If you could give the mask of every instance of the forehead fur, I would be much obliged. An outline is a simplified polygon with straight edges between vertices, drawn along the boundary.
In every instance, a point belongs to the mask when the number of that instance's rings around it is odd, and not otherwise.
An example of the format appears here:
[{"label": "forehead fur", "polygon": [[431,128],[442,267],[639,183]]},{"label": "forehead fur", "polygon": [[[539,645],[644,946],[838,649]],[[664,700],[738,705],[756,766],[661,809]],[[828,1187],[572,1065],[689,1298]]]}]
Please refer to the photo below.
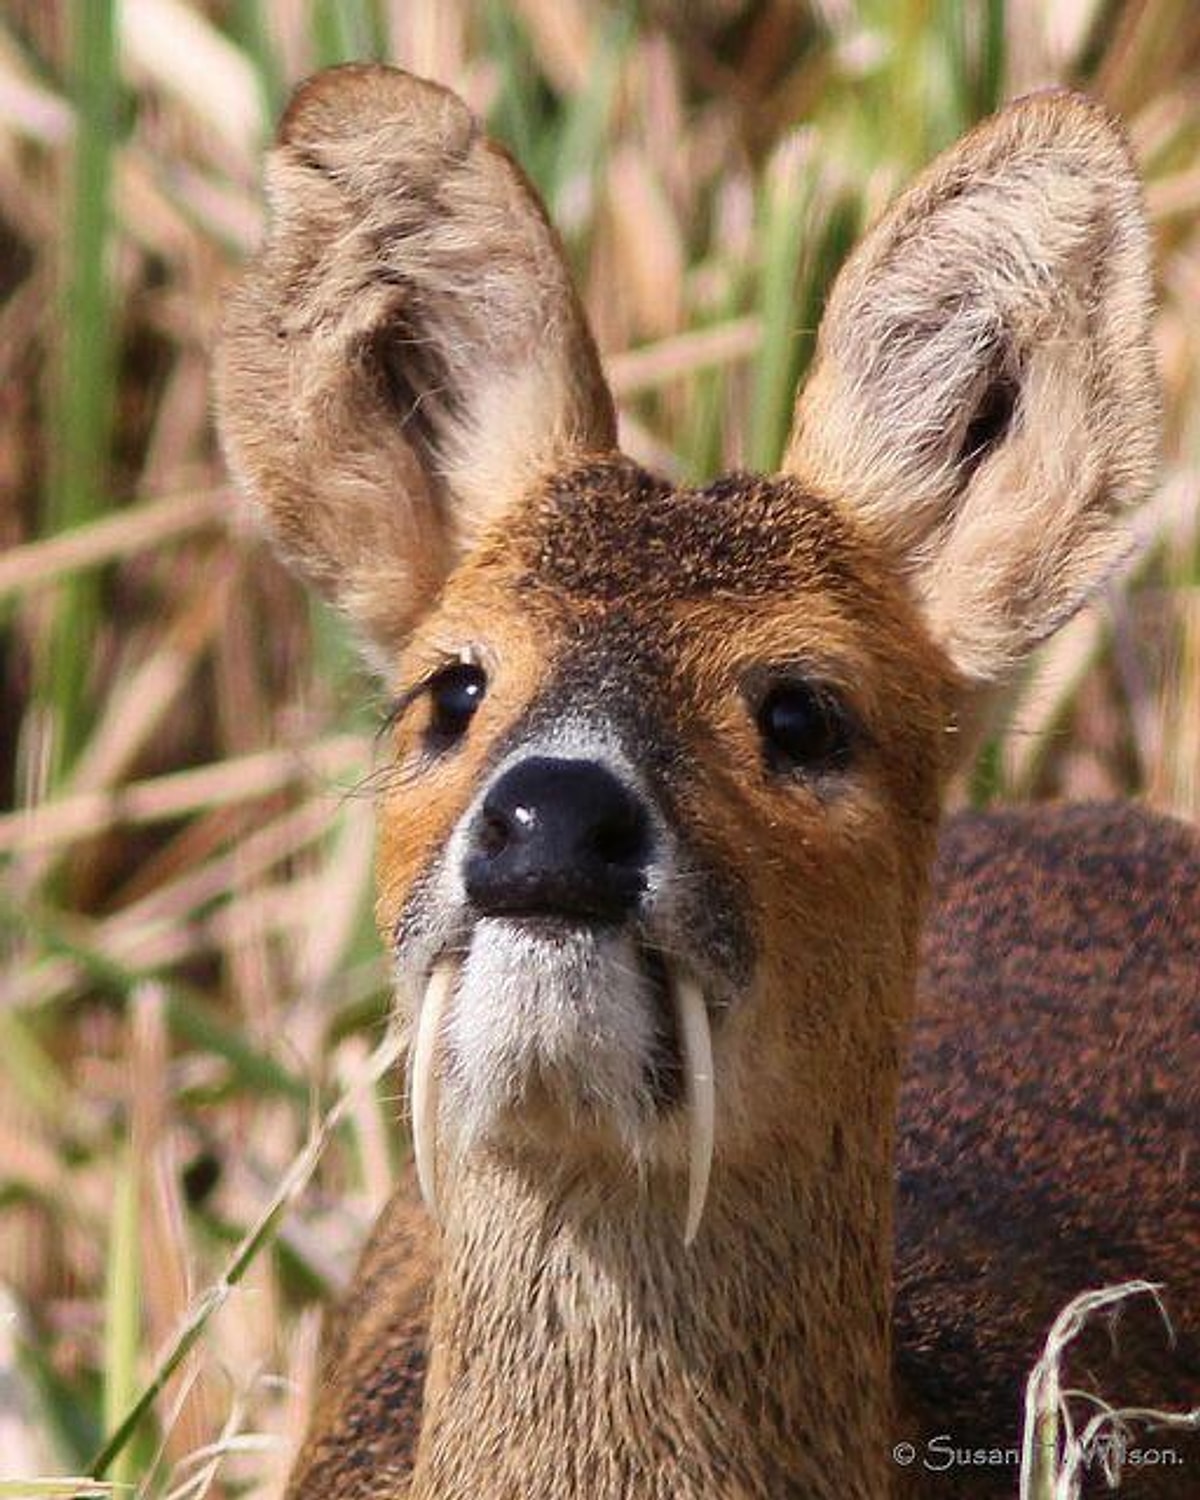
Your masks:
[{"label": "forehead fur", "polygon": [[732,474],[705,487],[677,489],[625,459],[611,457],[556,476],[512,515],[478,558],[485,566],[499,561],[525,585],[569,596],[573,603],[603,606],[658,605],[732,596],[751,600],[786,596],[800,584],[847,599],[876,591],[876,569],[848,520],[832,504],[791,479]]},{"label": "forehead fur", "polygon": [[925,630],[906,581],[847,511],[794,478],[731,475],[703,488],[677,488],[615,455],[561,471],[511,509],[454,577],[428,633],[436,654],[475,640],[504,662],[503,681],[523,696],[494,752],[500,755],[544,724],[599,716],[616,732],[644,772],[678,778],[678,752],[714,759],[701,741],[719,728],[737,739],[745,730],[744,693],[756,691],[751,674],[795,662],[842,690],[863,730],[888,749],[884,758],[905,785],[894,788],[904,801],[923,804],[925,792],[909,783],[942,763],[953,669]]}]

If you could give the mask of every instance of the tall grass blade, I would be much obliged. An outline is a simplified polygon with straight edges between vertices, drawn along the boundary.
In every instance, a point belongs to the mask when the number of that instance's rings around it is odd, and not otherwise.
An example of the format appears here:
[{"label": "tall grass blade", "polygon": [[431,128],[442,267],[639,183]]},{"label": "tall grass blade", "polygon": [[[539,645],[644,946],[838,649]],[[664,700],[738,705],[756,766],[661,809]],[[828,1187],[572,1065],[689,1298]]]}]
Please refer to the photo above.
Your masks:
[{"label": "tall grass blade", "polygon": [[[60,308],[62,347],[54,384],[50,430],[54,435],[50,483],[42,529],[56,534],[92,519],[109,473],[116,361],[111,252],[112,161],[117,127],[118,86],[114,20],[115,0],[90,0],[69,8],[76,123],[70,211]],[[84,576],[72,578],[63,588],[42,669],[41,696],[51,711],[54,735],[51,781],[59,781],[75,756],[85,732],[87,682],[99,602],[97,579]]]},{"label": "tall grass blade", "polygon": [[797,361],[796,285],[803,245],[803,234],[811,204],[811,136],[797,135],[784,144],[771,164],[764,190],[760,238],[762,261],[757,305],[763,336],[755,366],[746,460],[751,468],[770,472],[777,469],[789,428],[795,384],[793,376]]},{"label": "tall grass blade", "polygon": [[[105,1304],[104,1419],[106,1429],[111,1429],[133,1401],[138,1387],[137,1366],[141,1320],[138,1238],[138,1192],[136,1164],[131,1150],[127,1150],[118,1167],[108,1248]],[[135,1478],[132,1452],[127,1452],[113,1464],[112,1480],[117,1483],[131,1482]]]}]

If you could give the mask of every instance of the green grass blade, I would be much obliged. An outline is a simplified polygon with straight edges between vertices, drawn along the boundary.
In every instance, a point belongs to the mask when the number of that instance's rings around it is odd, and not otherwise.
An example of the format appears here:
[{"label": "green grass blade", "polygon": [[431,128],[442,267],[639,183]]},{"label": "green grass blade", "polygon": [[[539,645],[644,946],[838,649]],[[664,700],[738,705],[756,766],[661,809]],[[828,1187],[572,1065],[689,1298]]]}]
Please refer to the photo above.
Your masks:
[{"label": "green grass blade", "polygon": [[383,42],[377,10],[370,0],[316,0],[311,9],[311,21],[314,50],[321,66],[364,60],[381,60],[383,56]]},{"label": "green grass blade", "polygon": [[[134,1401],[137,1390],[137,1360],[140,1338],[140,1275],[138,1237],[137,1173],[131,1150],[126,1150],[118,1169],[107,1257],[105,1304],[105,1336],[103,1416],[106,1430],[111,1430]],[[114,1458],[112,1478],[117,1483],[133,1481],[133,1454],[128,1450]]]},{"label": "green grass blade", "polygon": [[548,190],[546,178],[553,165],[546,148],[555,146],[557,132],[549,128],[548,112],[552,101],[548,88],[537,75],[531,62],[528,43],[520,24],[509,5],[489,0],[483,13],[489,52],[495,63],[499,83],[488,119],[489,129],[507,145],[539,190]]},{"label": "green grass blade", "polygon": [[631,38],[629,15],[618,12],[603,27],[597,58],[585,89],[566,103],[555,134],[555,149],[545,186],[552,214],[564,222],[570,217],[568,200],[581,178],[594,182],[602,176],[611,144],[610,117],[624,57]]},{"label": "green grass blade", "polygon": [[236,0],[231,13],[231,31],[245,54],[252,60],[266,119],[273,120],[280,114],[286,101],[288,89],[283,77],[279,59],[272,44],[264,16],[263,0]]},{"label": "green grass blade", "polygon": [[803,231],[811,201],[808,154],[804,137],[795,137],[782,148],[767,175],[763,193],[760,238],[762,261],[757,309],[762,322],[762,342],[755,366],[746,458],[751,469],[769,472],[776,470],[790,425],[795,386],[796,336],[796,284],[801,255]]},{"label": "green grass blade", "polygon": [[62,1102],[67,1092],[67,1081],[36,1035],[30,1019],[13,1010],[4,1009],[0,1014],[0,1067],[14,1098],[20,1098],[47,1121],[61,1117]]},{"label": "green grass blade", "polygon": [[[42,519],[45,532],[60,532],[92,519],[106,490],[113,420],[116,358],[113,292],[110,269],[112,160],[116,134],[119,92],[114,27],[114,0],[93,0],[71,8],[72,88],[77,121],[63,287],[60,302],[62,345],[52,396],[49,431],[54,434],[50,486]],[[85,574],[65,583],[41,668],[41,695],[54,727],[51,782],[59,782],[84,738],[89,649],[98,621],[98,580]]]},{"label": "green grass blade", "polygon": [[21,1337],[18,1348],[18,1367],[35,1391],[44,1434],[54,1456],[62,1466],[72,1469],[82,1468],[95,1448],[101,1432],[100,1413],[102,1394],[94,1369],[66,1372],[59,1371],[37,1334]]}]

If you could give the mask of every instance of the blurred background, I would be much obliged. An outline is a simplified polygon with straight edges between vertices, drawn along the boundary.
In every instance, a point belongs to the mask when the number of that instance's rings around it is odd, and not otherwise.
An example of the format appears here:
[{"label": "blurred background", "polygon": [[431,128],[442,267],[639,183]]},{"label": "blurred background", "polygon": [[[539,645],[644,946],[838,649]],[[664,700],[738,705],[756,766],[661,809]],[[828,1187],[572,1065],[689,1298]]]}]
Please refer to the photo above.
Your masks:
[{"label": "blurred background", "polygon": [[776,463],[829,280],[861,228],[921,163],[1007,97],[1055,80],[1091,89],[1125,117],[1144,171],[1157,245],[1168,458],[1132,571],[1040,655],[958,795],[961,801],[1134,795],[1189,819],[1200,815],[1200,14],[1193,0],[642,0],[226,0],[5,0],[0,16],[0,1348],[0,1494],[30,1493],[29,1476],[91,1473],[104,1438],[149,1386],[158,1356],[293,1171],[294,1203],[259,1233],[194,1325],[202,1332],[105,1472],[149,1495],[275,1494],[312,1382],[318,1308],[337,1291],[405,1153],[395,1073],[350,1104],[310,1182],[301,1152],[321,1111],[364,1066],[386,1017],[386,980],[371,921],[371,768],[380,703],[333,617],[307,599],[239,518],[223,474],[210,422],[209,353],[228,284],[260,235],[260,152],[291,84],[318,67],[349,58],[385,58],[456,87],[525,164],[564,233],[620,402],[627,450],[681,480]]}]

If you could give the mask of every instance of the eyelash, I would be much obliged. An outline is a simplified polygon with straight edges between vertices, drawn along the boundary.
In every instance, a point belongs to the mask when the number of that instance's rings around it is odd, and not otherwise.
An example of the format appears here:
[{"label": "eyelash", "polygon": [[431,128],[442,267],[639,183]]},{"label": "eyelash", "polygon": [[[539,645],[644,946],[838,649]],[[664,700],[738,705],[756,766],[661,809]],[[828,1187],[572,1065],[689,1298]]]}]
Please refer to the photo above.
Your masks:
[{"label": "eyelash", "polygon": [[386,712],[375,733],[376,741],[380,740],[395,728],[416,699],[420,697],[434,674],[408,688],[401,694],[390,702]]},{"label": "eyelash", "polygon": [[375,733],[375,740],[380,740],[394,730],[414,703],[429,692],[436,679],[448,669],[457,665],[470,666],[481,666],[474,654],[467,652],[448,656],[433,667],[419,680],[407,688],[388,704],[386,711]]}]

